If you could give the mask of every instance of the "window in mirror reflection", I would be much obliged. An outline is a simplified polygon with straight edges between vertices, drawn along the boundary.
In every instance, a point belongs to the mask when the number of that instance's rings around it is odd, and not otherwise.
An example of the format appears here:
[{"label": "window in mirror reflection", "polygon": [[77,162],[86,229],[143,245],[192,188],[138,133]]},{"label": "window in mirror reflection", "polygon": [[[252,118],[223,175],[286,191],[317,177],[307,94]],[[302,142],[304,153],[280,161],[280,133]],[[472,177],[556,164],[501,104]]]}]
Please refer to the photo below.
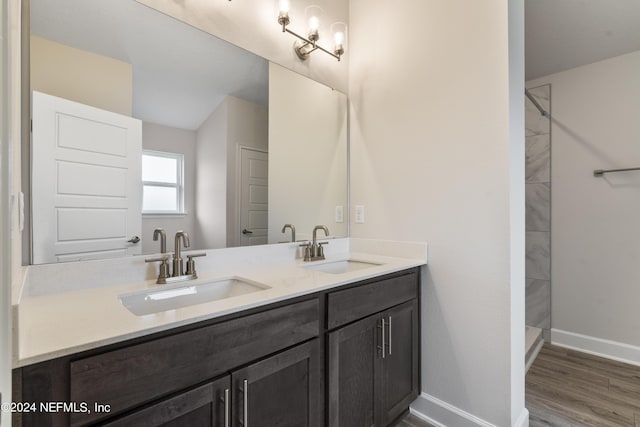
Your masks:
[{"label": "window in mirror reflection", "polygon": [[143,149],[142,164],[143,203],[142,208],[143,214],[184,214],[183,193],[184,195],[183,180],[184,157],[182,154],[144,150]]}]

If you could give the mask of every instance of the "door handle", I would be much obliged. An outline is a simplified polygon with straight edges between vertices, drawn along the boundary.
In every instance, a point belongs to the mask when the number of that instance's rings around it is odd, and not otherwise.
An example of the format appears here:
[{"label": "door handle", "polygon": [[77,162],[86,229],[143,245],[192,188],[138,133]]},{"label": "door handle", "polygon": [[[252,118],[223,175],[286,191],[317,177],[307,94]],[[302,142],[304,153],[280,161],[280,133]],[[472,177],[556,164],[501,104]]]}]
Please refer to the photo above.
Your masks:
[{"label": "door handle", "polygon": [[388,354],[390,357],[392,354],[392,316],[389,316],[388,325],[389,334],[388,337],[388,343],[389,347]]},{"label": "door handle", "polygon": [[381,341],[382,345],[377,346],[381,351],[381,355],[382,359],[385,359],[386,355],[385,354],[387,345],[385,341],[385,328],[386,324],[384,316],[380,322],[381,323],[377,326],[381,331]]},{"label": "door handle", "polygon": [[245,427],[249,427],[248,420],[248,380],[244,378],[243,383],[243,413],[244,411],[243,418],[243,426]]},{"label": "door handle", "polygon": [[224,392],[224,427],[230,427],[230,390],[228,387]]},{"label": "door handle", "polygon": [[242,232],[242,234],[247,235],[253,234],[253,232],[246,229],[243,229]]},{"label": "door handle", "polygon": [[127,242],[136,244],[140,242],[140,237],[136,235],[135,234],[132,238],[127,241]]}]

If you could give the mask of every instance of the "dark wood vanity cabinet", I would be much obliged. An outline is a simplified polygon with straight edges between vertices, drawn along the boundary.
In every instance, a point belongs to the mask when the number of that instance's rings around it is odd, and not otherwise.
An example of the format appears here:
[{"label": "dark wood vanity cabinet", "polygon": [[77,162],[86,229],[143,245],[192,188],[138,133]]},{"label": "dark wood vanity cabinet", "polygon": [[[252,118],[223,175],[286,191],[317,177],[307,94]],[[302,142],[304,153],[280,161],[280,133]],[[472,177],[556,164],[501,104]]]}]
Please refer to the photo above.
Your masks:
[{"label": "dark wood vanity cabinet", "polygon": [[237,370],[217,380],[173,396],[128,414],[104,425],[111,427],[144,426],[183,427],[211,426],[228,427],[270,426],[297,427],[303,426],[320,427],[322,418],[321,359],[319,353],[319,340],[315,339]]},{"label": "dark wood vanity cabinet", "polygon": [[[298,366],[287,370],[296,356],[307,366],[310,400],[312,391],[322,397],[318,379],[322,374],[322,353],[318,349],[322,329],[320,297],[315,295],[292,303],[282,303],[233,315],[226,318],[128,341],[111,346],[36,364],[14,370],[14,400],[25,402],[85,402],[90,410],[24,413],[14,417],[14,424],[24,426],[81,426],[112,422],[116,425],[139,425],[141,418],[148,419],[143,425],[201,425],[184,421],[210,419],[214,426],[224,426],[224,407],[225,376],[231,387],[226,405],[230,408],[243,397],[235,381],[240,368],[248,370],[248,379],[258,383],[266,378],[290,379],[291,374],[302,378],[302,371]],[[322,416],[320,409],[325,402],[315,396],[307,406],[310,416]],[[307,425],[314,426],[321,424],[321,418]],[[94,410],[96,403],[106,410]],[[239,422],[232,422],[229,426],[240,426]],[[238,418],[234,410],[232,421]]]},{"label": "dark wood vanity cabinet", "polygon": [[103,424],[110,427],[147,426],[180,427],[185,426],[224,426],[230,415],[229,407],[230,377],[225,377],[198,387],[183,392],[122,417],[114,421]]},{"label": "dark wood vanity cabinet", "polygon": [[[405,412],[419,391],[419,340],[418,269],[412,269],[338,288],[216,319],[28,366],[14,370],[14,402],[86,402],[91,411],[15,414],[14,426],[64,426],[99,425],[122,426],[317,427],[325,426],[387,426]],[[108,405],[108,410],[94,411],[96,404]]]},{"label": "dark wood vanity cabinet", "polygon": [[[406,411],[410,403],[419,395],[419,323],[417,278],[413,274],[378,282],[376,295],[386,298],[362,299],[357,303],[355,297],[370,290],[357,288],[340,292],[332,299],[345,309],[331,311],[332,295],[329,295],[329,312],[334,314],[333,319],[335,324],[343,324],[337,319],[350,320],[353,312],[368,314],[382,308],[387,308],[329,332],[328,337],[328,387],[329,425],[333,427],[366,426],[388,426]],[[345,301],[353,301],[356,305],[353,310],[347,310]],[[405,300],[400,304],[386,309],[399,300]]]},{"label": "dark wood vanity cabinet", "polygon": [[322,375],[319,340],[312,341],[298,346],[236,371],[232,372],[233,394],[233,426],[257,426],[299,427],[301,426],[320,427],[322,423],[322,404],[323,400],[321,374]]},{"label": "dark wood vanity cabinet", "polygon": [[380,320],[380,316],[370,316],[333,332],[329,333],[328,348],[328,385],[329,425],[333,427],[366,426],[376,426],[376,406],[380,400],[381,391],[380,386],[381,360],[378,356],[377,350]]},{"label": "dark wood vanity cabinet", "polygon": [[382,419],[384,425],[388,425],[404,413],[407,409],[410,403],[418,397],[420,390],[419,366],[420,362],[419,314],[417,300],[413,300],[385,311],[382,317],[389,319],[386,323],[388,330],[387,352],[382,360],[382,397],[383,403],[381,407],[383,411]]}]

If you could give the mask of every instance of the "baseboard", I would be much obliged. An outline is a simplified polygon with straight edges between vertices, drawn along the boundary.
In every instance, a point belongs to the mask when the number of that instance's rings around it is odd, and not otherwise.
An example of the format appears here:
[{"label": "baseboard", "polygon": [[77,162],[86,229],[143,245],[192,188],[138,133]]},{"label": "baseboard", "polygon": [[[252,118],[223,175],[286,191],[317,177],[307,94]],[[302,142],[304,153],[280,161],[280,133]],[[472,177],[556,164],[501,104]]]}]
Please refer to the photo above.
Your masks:
[{"label": "baseboard", "polygon": [[529,427],[529,411],[525,408],[524,407],[520,415],[516,421],[514,425],[514,427]]},{"label": "baseboard", "polygon": [[535,349],[534,349],[530,352],[529,356],[525,362],[525,374],[527,373],[529,369],[532,365],[543,346],[545,341],[541,339],[536,345]]},{"label": "baseboard", "polygon": [[551,329],[551,343],[555,345],[610,359],[639,366],[640,366],[640,347],[618,342],[556,329]]},{"label": "baseboard", "polygon": [[[423,392],[411,405],[410,410],[411,414],[437,427],[496,427],[496,426],[448,403]],[[512,427],[529,427],[529,413],[527,409],[523,408],[522,412]]]},{"label": "baseboard", "polygon": [[496,426],[450,404],[423,392],[411,405],[410,409],[412,414],[438,427],[496,427]]}]

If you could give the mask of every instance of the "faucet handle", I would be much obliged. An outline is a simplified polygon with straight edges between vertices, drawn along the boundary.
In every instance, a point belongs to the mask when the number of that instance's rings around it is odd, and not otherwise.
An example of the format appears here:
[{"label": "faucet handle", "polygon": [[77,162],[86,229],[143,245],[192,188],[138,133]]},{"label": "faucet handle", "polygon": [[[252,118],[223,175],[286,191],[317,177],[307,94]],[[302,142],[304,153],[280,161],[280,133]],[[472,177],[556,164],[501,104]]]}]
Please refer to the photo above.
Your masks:
[{"label": "faucet handle", "polygon": [[312,243],[307,241],[308,242],[302,243],[304,244],[299,244],[300,247],[303,247],[304,259],[302,260],[306,262],[311,261],[311,253]]},{"label": "faucet handle", "polygon": [[156,283],[159,284],[166,284],[166,279],[170,276],[168,260],[169,260],[169,255],[164,255],[157,258],[151,258],[145,259],[145,263],[154,262],[161,262],[158,277]]},{"label": "faucet handle", "polygon": [[147,263],[154,262],[163,262],[163,263],[169,260],[169,255],[162,255],[161,257],[153,258],[149,258],[145,259],[146,264]]},{"label": "faucet handle", "polygon": [[325,245],[329,244],[328,240],[327,242],[319,242],[318,245],[317,257],[322,257],[324,260],[324,250],[323,245]]},{"label": "faucet handle", "polygon": [[196,257],[202,257],[208,255],[204,252],[200,253],[190,254],[186,255],[189,260]]},{"label": "faucet handle", "polygon": [[187,255],[186,271],[185,274],[188,275],[192,275],[194,279],[198,277],[197,276],[195,268],[195,262],[192,258],[206,256],[206,253],[202,252],[204,253],[199,253]]}]

